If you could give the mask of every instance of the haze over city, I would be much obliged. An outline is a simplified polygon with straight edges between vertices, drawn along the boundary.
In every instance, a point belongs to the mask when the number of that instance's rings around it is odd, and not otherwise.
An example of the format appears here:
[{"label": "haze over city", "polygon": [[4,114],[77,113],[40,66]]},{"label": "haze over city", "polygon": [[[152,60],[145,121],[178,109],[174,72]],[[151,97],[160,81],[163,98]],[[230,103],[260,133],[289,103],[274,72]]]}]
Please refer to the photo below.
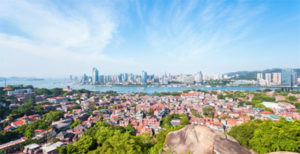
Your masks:
[{"label": "haze over city", "polygon": [[99,68],[99,72],[105,74],[116,74],[121,72],[140,73],[143,69],[152,74],[161,74],[165,72],[177,74],[182,73],[195,73],[201,71],[210,74],[219,74],[232,71],[247,70],[261,70],[269,68],[300,68],[299,58],[300,54],[300,1],[295,0],[281,1],[185,1],[96,1],[25,1],[2,1],[0,8],[0,76],[6,77],[11,76],[34,77],[66,77],[70,74],[79,75],[83,73],[91,73],[91,68],[95,67]]}]

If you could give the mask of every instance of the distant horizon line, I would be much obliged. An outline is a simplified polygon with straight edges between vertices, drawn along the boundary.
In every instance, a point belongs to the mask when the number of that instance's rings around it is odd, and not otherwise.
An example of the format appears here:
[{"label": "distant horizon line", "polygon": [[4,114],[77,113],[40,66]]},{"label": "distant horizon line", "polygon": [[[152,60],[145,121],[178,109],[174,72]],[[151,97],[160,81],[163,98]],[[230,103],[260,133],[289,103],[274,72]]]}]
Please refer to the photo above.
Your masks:
[{"label": "distant horizon line", "polygon": [[[62,77],[63,76],[51,77],[45,77],[27,76],[14,76],[16,75],[10,76],[0,76],[0,82],[3,79],[15,78],[24,79],[66,79],[70,77],[70,75],[75,76],[73,77],[77,76],[79,77],[85,74],[88,75],[90,75],[86,73],[82,73],[78,75],[72,74],[66,75]],[[295,70],[296,69],[300,69],[300,67],[288,67],[280,68],[276,67],[278,68],[270,68],[259,70],[246,70],[232,71],[224,73],[216,74],[209,74],[203,73],[203,71],[199,70],[198,72],[201,72],[203,74],[211,76],[216,75],[223,75],[232,73],[245,72],[262,72],[267,70],[282,69],[291,69]],[[119,72],[121,73],[109,74],[101,74],[104,75],[117,75],[126,73],[131,74],[138,75],[141,73],[123,72]],[[196,72],[192,73],[181,73],[177,74],[165,72],[168,74],[175,75],[185,74],[185,75],[189,74],[193,74],[198,73]],[[157,75],[159,74],[151,73],[147,75]],[[97,67],[92,67],[91,70],[94,68],[96,68]],[[161,74],[159,75],[165,75],[163,74],[165,73]],[[144,70],[143,70],[141,72],[143,71],[148,72]],[[91,72],[90,74],[92,74]]]}]

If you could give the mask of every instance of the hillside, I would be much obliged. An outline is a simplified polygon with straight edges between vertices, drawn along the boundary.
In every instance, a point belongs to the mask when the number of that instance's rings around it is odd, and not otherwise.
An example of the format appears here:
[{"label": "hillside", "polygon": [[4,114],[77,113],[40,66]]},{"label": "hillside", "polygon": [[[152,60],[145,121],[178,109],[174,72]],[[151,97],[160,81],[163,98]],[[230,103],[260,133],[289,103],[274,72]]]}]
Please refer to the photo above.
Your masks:
[{"label": "hillside", "polygon": [[[230,76],[234,76],[238,75],[239,76],[235,79],[248,80],[255,80],[256,78],[256,74],[259,73],[270,73],[281,72],[282,69],[280,68],[274,68],[272,69],[261,70],[253,71],[242,71],[232,72],[226,73],[224,74]],[[297,74],[297,77],[300,77],[300,68],[297,68],[293,69]]]}]

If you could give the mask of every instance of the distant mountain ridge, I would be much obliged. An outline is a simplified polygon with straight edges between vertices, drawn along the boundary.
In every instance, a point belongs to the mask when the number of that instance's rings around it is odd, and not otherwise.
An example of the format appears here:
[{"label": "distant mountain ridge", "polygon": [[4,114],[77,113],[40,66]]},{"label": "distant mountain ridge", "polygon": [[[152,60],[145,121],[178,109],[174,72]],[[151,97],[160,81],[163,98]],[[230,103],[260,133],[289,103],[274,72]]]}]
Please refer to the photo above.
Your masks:
[{"label": "distant mountain ridge", "polygon": [[[259,73],[270,73],[281,72],[282,70],[282,68],[274,68],[270,69],[252,71],[241,71],[225,73],[224,75],[230,76],[234,76],[238,75],[239,76],[235,79],[246,80],[255,80],[256,78],[256,74]],[[297,76],[299,79],[300,75],[300,68],[295,68],[293,69],[296,73],[297,71]]]},{"label": "distant mountain ridge", "polygon": [[45,80],[43,78],[39,78],[29,77],[0,77],[0,81],[7,80],[25,80],[30,81],[41,80]]}]

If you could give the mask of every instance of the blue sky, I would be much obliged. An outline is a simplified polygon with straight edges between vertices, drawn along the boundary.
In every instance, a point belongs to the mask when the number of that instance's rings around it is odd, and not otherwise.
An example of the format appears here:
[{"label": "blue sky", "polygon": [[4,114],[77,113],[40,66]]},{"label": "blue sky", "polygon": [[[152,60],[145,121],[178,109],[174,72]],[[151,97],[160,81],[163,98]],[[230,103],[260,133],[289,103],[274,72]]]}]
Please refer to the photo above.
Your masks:
[{"label": "blue sky", "polygon": [[207,74],[219,74],[232,71],[247,70],[257,70],[282,67],[300,67],[300,0],[268,0],[264,1],[252,0],[181,0],[148,0],[129,0],[101,1],[57,0],[49,1],[25,0],[21,1],[15,0],[1,0],[0,11],[0,76],[49,77],[65,77],[71,74],[78,75],[91,72],[93,66],[99,68],[101,74],[114,74],[122,72],[139,73],[144,69],[150,73],[160,74],[167,72],[174,74],[181,73],[194,73],[200,70]]}]

